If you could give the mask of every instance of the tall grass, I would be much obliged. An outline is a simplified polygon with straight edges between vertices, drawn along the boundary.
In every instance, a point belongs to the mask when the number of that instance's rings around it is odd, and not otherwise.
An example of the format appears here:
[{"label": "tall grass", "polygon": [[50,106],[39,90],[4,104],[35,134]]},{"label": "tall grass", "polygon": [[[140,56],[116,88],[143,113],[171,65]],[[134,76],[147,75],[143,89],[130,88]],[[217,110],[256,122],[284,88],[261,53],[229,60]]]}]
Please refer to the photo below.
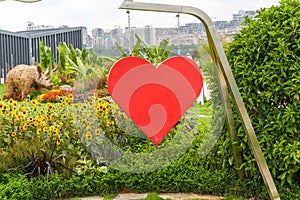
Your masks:
[{"label": "tall grass", "polygon": [[0,84],[0,98],[2,98],[5,94],[6,96],[6,85],[4,84]]}]

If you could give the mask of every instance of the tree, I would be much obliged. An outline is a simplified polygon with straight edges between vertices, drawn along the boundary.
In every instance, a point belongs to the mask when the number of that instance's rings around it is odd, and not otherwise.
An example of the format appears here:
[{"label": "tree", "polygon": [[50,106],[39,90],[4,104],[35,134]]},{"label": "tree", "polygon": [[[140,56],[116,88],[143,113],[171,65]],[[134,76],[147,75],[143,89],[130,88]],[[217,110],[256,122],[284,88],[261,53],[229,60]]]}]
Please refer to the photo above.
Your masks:
[{"label": "tree", "polygon": [[[300,0],[282,0],[279,6],[273,6],[268,9],[261,9],[258,14],[254,19],[246,18],[243,24],[243,28],[239,34],[235,35],[234,40],[229,45],[227,52],[228,59],[254,127],[256,133],[270,169],[276,181],[280,182],[281,186],[285,185],[290,186],[294,184],[300,184],[300,142],[299,138],[300,116],[300,37]],[[244,167],[249,177],[255,177],[259,174],[248,144],[246,135],[242,128],[238,130],[244,157]],[[241,127],[241,122],[237,122],[237,127]]]}]

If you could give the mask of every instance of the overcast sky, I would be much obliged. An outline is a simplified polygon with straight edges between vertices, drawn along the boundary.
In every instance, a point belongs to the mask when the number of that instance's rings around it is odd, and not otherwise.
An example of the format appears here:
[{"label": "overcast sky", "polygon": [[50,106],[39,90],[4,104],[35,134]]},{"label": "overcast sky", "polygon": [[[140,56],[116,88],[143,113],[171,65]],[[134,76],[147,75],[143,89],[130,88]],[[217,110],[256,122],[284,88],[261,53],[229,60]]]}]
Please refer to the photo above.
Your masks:
[{"label": "overcast sky", "polygon": [[[124,0],[45,0],[35,3],[23,3],[12,0],[5,1],[0,1],[0,29],[10,31],[17,31],[26,30],[28,21],[34,22],[35,25],[51,25],[55,27],[63,25],[74,27],[79,26],[83,26],[87,27],[89,31],[93,28],[102,28],[106,30],[119,26],[123,29],[128,23],[126,11],[118,9]],[[238,13],[239,10],[255,10],[264,7],[270,7],[273,5],[278,5],[280,0],[133,0],[137,2],[144,2],[169,4],[193,6],[202,10],[215,20],[230,20],[233,13]],[[153,25],[153,27],[176,27],[177,23],[177,19],[175,14],[134,11],[130,11],[131,22],[131,26],[141,27],[148,25]],[[192,22],[199,22],[195,17],[184,15],[180,15],[180,24]]]}]

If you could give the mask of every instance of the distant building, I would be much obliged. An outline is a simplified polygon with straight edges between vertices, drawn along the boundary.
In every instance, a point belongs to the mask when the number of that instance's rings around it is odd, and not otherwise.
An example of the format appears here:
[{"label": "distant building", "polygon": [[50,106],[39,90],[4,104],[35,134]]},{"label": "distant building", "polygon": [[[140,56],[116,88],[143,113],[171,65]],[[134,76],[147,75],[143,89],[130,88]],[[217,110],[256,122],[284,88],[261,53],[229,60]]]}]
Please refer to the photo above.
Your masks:
[{"label": "distant building", "polygon": [[144,39],[147,44],[151,46],[155,44],[156,41],[155,36],[155,30],[152,26],[148,25],[146,27],[145,25],[144,32]]},{"label": "distant building", "polygon": [[100,28],[94,28],[96,29],[92,29],[92,37],[103,37],[104,39],[104,30]]},{"label": "distant building", "polygon": [[107,48],[111,48],[115,46],[116,43],[121,44],[123,39],[122,40],[123,34],[122,29],[118,27],[119,28],[115,28],[110,31],[110,38],[108,38],[106,42],[106,46]]},{"label": "distant building", "polygon": [[93,47],[93,41],[91,36],[89,34],[88,36],[88,31],[86,27],[82,27],[82,41],[83,47],[88,49]]},{"label": "distant building", "polygon": [[93,46],[104,46],[105,37],[105,33],[103,29],[99,28],[94,28],[96,29],[92,29],[92,34]]},{"label": "distant building", "polygon": [[34,25],[34,22],[32,22],[28,21],[27,29],[28,31],[32,30],[36,30],[49,29],[53,29],[54,27],[50,25]]},{"label": "distant building", "polygon": [[[134,36],[137,34],[149,45],[158,45],[164,39],[169,39],[169,44],[180,45],[192,45],[196,44],[200,41],[207,42],[206,30],[203,24],[199,22],[200,23],[189,23],[182,25],[178,27],[156,28],[149,25],[142,27],[126,27],[124,31],[119,27],[106,32],[101,28],[97,28],[92,30],[92,46],[98,45],[102,46],[106,48],[111,48],[118,44],[124,48],[130,50],[136,44],[137,38]],[[238,33],[241,29],[241,24],[246,16],[252,18],[256,15],[256,11],[245,11],[241,10],[237,13],[233,14],[232,20],[228,21],[215,21],[214,24],[219,36],[220,37],[225,38],[229,41],[231,41],[234,35]],[[109,36],[105,36],[107,33]]]},{"label": "distant building", "polygon": [[232,27],[239,27],[243,21],[245,17],[253,18],[256,14],[256,11],[248,11],[238,10],[240,11],[236,14],[233,14],[233,18],[230,22],[230,23]]}]

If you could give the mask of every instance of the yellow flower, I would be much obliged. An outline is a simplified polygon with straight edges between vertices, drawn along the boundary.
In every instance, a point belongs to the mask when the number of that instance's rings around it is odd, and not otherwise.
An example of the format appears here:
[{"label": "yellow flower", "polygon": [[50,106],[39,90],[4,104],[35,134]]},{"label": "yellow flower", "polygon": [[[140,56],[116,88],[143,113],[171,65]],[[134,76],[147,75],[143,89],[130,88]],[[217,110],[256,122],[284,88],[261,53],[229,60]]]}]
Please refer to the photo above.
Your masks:
[{"label": "yellow flower", "polygon": [[52,103],[48,102],[47,104],[46,102],[46,106],[48,110],[52,110],[53,108]]},{"label": "yellow flower", "polygon": [[13,140],[16,141],[17,141],[17,137],[14,137]]},{"label": "yellow flower", "polygon": [[25,132],[28,128],[28,125],[26,124],[23,125],[23,129]]},{"label": "yellow flower", "polygon": [[37,129],[36,132],[37,135],[40,135],[41,131],[41,129]]},{"label": "yellow flower", "polygon": [[47,127],[45,127],[47,126],[43,127],[43,131],[46,132],[47,131]]},{"label": "yellow flower", "polygon": [[43,127],[47,125],[45,121],[40,121],[39,126]]},{"label": "yellow flower", "polygon": [[79,133],[81,132],[77,131],[74,133],[78,136],[81,134]]},{"label": "yellow flower", "polygon": [[30,102],[34,105],[37,105],[38,103],[38,101],[34,99],[35,100],[33,100]]},{"label": "yellow flower", "polygon": [[54,136],[55,138],[59,136],[59,135],[60,134],[57,133],[53,134],[53,138]]},{"label": "yellow flower", "polygon": [[17,136],[16,135],[16,132],[12,132],[11,135],[13,137]]},{"label": "yellow flower", "polygon": [[0,109],[1,111],[4,107],[4,103],[2,102],[0,102]]},{"label": "yellow flower", "polygon": [[20,109],[22,110],[23,114],[27,114],[25,113],[27,112],[25,108]]},{"label": "yellow flower", "polygon": [[66,96],[69,98],[72,100],[73,100],[73,94],[70,93]]},{"label": "yellow flower", "polygon": [[58,130],[55,126],[52,131],[54,132],[52,133],[58,134]]},{"label": "yellow flower", "polygon": [[50,132],[51,130],[52,132],[55,127],[54,126],[50,126],[49,128]]},{"label": "yellow flower", "polygon": [[19,114],[15,116],[18,120],[22,119],[23,115],[22,117],[22,114]]},{"label": "yellow flower", "polygon": [[91,140],[92,138],[92,134],[89,132],[86,133],[86,138],[87,140]]},{"label": "yellow flower", "polygon": [[111,122],[107,121],[106,124],[107,127],[110,127],[111,126]]},{"label": "yellow flower", "polygon": [[56,144],[59,145],[60,145],[61,141],[60,140],[56,140]]},{"label": "yellow flower", "polygon": [[98,129],[95,131],[95,135],[100,135],[101,132],[100,129]]}]

